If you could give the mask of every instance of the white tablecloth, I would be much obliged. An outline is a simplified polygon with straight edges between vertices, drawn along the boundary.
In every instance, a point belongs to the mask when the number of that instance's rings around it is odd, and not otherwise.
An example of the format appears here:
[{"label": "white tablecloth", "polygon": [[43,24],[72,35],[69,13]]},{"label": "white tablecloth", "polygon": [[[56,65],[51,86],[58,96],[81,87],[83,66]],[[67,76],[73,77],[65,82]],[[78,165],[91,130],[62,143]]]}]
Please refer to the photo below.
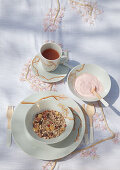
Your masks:
[{"label": "white tablecloth", "polygon": [[[26,97],[34,92],[34,86],[32,89],[28,82],[21,81],[21,74],[24,73],[23,66],[39,52],[40,47],[43,42],[52,40],[57,43],[62,44],[63,48],[69,51],[70,63],[74,66],[80,63],[94,63],[99,65],[105,69],[111,77],[112,85],[110,93],[105,99],[110,103],[110,107],[104,109],[110,128],[118,134],[117,142],[107,141],[99,145],[97,150],[99,157],[93,160],[89,157],[81,157],[77,154],[69,158],[64,159],[56,165],[55,169],[66,170],[76,170],[80,169],[89,170],[119,170],[120,168],[120,118],[120,99],[119,95],[120,79],[120,21],[119,23],[120,15],[120,0],[112,1],[110,0],[106,1],[102,0],[98,2],[98,8],[102,9],[102,13],[96,19],[94,25],[91,25],[85,22],[85,17],[80,15],[86,15],[83,8],[82,10],[82,14],[80,14],[77,4],[72,6],[69,0],[60,1],[60,5],[61,9],[57,19],[56,20],[56,27],[50,26],[45,26],[50,22],[48,14],[50,14],[49,9],[57,8],[57,0],[23,0],[19,1],[13,0],[12,1],[6,0],[0,0],[0,170],[42,170],[45,163],[46,162],[32,158],[26,154],[19,148],[13,142],[11,147],[7,149],[6,142],[6,129],[7,125],[6,112],[8,105],[13,105],[15,106]],[[65,84],[61,84],[56,87],[58,91],[71,97],[65,82]],[[59,23],[59,19],[63,19],[61,23]],[[83,103],[79,101],[81,105]],[[93,20],[94,22],[94,15]]]}]

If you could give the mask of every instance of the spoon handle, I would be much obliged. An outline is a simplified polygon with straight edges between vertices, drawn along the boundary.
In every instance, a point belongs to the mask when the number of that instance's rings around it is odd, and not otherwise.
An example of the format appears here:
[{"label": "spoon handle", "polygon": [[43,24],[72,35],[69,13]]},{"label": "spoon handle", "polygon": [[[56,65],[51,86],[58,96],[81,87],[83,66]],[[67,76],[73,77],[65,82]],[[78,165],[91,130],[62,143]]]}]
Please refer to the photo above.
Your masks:
[{"label": "spoon handle", "polygon": [[100,101],[102,102],[104,106],[108,107],[110,105],[106,102],[108,101],[106,101],[95,91],[93,91],[93,94],[97,96]]},{"label": "spoon handle", "polygon": [[108,107],[109,105],[102,97],[100,100],[104,105],[104,106]]},{"label": "spoon handle", "polygon": [[90,117],[90,143],[93,143],[94,139],[93,141],[94,138],[93,135],[94,137],[93,132],[93,124],[92,117]]}]

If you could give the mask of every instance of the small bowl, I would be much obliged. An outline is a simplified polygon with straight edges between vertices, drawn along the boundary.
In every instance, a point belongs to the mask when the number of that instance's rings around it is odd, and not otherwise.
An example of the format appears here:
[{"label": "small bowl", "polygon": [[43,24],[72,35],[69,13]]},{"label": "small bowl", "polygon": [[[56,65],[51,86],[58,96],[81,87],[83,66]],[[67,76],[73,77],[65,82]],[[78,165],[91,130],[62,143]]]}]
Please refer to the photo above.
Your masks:
[{"label": "small bowl", "polygon": [[[44,99],[40,101],[33,105],[27,113],[25,119],[25,126],[29,134],[35,139],[39,141],[43,142],[47,144],[52,144],[57,143],[65,139],[71,132],[73,128],[74,122],[73,114],[72,113],[70,109],[56,100],[51,98],[52,99]],[[68,118],[64,118],[66,123],[66,127],[64,132],[59,136],[55,138],[48,139],[40,138],[33,130],[33,120],[36,114],[40,113],[46,110],[54,110],[59,112],[63,115],[65,115],[66,112],[68,114],[66,115],[72,119],[70,121]]]},{"label": "small bowl", "polygon": [[80,99],[87,102],[92,102],[100,100],[96,97],[86,97],[82,96],[79,94],[77,92],[74,87],[76,78],[82,74],[84,73],[88,73],[95,76],[102,84],[103,86],[103,90],[100,94],[103,99],[109,92],[111,87],[111,81],[109,76],[105,70],[99,66],[94,64],[84,64],[82,65],[78,65],[71,70],[68,76],[67,81],[68,86],[70,90],[76,99]]}]

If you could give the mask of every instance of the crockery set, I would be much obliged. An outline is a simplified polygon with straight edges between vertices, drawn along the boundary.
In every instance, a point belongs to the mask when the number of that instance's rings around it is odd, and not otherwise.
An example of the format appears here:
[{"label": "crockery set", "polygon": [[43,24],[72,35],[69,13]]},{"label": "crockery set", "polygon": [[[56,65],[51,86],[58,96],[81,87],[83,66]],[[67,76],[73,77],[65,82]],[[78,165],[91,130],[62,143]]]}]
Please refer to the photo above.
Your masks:
[{"label": "crockery set", "polygon": [[[15,109],[15,111],[13,106],[8,107],[7,115],[8,121],[8,126],[7,145],[10,146],[11,142],[11,132],[17,145],[26,153],[36,158],[44,160],[52,160],[59,159],[66,156],[75,150],[79,146],[82,141],[84,136],[85,144],[87,145],[94,142],[93,125],[93,116],[95,112],[95,107],[91,104],[87,104],[86,108],[84,103],[81,108],[79,106],[74,100],[58,92],[50,91],[41,91],[41,92],[33,94],[28,97],[21,102]],[[109,93],[111,87],[111,83],[110,78],[106,71],[102,68],[94,64],[86,64],[78,65],[73,68],[67,63],[68,59],[68,55],[67,52],[63,52],[60,46],[54,43],[47,43],[43,44],[40,50],[40,53],[35,56],[32,61],[32,70],[35,75],[39,77],[40,80],[45,82],[50,83],[58,82],[65,78],[68,73],[67,82],[67,86],[72,94],[76,100],[82,100],[88,102],[94,102],[100,100],[107,108],[108,104],[103,98]],[[59,136],[49,139],[44,138],[46,137],[39,137],[33,129],[33,120],[37,113],[37,115],[47,110],[54,110],[61,113],[66,123],[66,127],[64,131]],[[89,122],[90,128],[88,129],[87,121],[87,117],[89,117]],[[42,126],[37,121],[36,125]],[[40,117],[40,121],[44,121]],[[87,136],[89,131],[89,137]],[[69,72],[70,68],[72,70]]]}]

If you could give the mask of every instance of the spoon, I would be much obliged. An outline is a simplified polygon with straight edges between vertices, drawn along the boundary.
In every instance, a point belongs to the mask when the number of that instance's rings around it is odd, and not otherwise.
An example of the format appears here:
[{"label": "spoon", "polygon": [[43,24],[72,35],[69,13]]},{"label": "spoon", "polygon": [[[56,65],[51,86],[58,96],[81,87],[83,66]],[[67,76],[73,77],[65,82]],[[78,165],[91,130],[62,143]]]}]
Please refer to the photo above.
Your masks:
[{"label": "spoon", "polygon": [[86,110],[86,112],[89,118],[90,124],[90,143],[93,143],[93,137],[94,139],[93,134],[93,116],[95,113],[95,109],[94,105],[87,105]]},{"label": "spoon", "polygon": [[95,87],[91,89],[91,93],[92,93],[102,102],[104,106],[108,107],[110,105],[99,95],[96,91],[96,87]]}]

